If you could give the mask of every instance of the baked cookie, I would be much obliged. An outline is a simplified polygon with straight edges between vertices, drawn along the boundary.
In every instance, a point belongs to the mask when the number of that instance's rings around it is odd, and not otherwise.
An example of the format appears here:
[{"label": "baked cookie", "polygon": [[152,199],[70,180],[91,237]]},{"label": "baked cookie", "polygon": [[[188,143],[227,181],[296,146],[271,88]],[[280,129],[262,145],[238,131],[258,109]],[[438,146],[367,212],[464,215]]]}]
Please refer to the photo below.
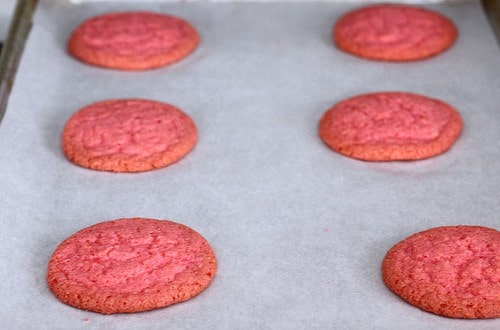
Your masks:
[{"label": "baked cookie", "polygon": [[319,135],[328,146],[339,153],[350,157],[368,161],[418,160],[438,155],[448,150],[460,135],[462,128],[462,121],[458,112],[448,104],[438,100],[411,93],[401,92],[382,92],[355,96],[336,104],[323,115],[319,124]]},{"label": "baked cookie", "polygon": [[120,12],[105,14],[88,19],[79,25],[70,36],[67,47],[69,53],[78,59],[89,64],[109,68],[125,70],[143,70],[165,66],[180,60],[193,52],[199,42],[199,35],[193,26],[185,20],[173,16],[151,12]]},{"label": "baked cookie", "polygon": [[451,20],[436,12],[427,9],[406,5],[383,4],[363,7],[345,14],[336,23],[333,28],[333,41],[340,49],[357,56],[369,59],[389,61],[410,61],[424,59],[438,54],[449,48],[455,41],[457,37],[457,29]]},{"label": "baked cookie", "polygon": [[119,172],[134,172],[145,171],[164,167],[179,160],[193,148],[197,140],[197,132],[195,124],[189,116],[174,106],[164,103],[140,99],[118,99],[98,102],[90,105],[73,114],[67,122],[62,135],[62,144],[63,152],[70,161],[80,166],[96,170]]},{"label": "baked cookie", "polygon": [[104,314],[139,312],[163,307],[190,299],[198,294],[208,286],[216,272],[216,257],[210,245],[200,234],[181,224],[165,220],[158,220],[139,218],[130,218],[99,223],[76,232],[59,245],[51,257],[48,266],[47,281],[50,289],[59,300],[74,307]]},{"label": "baked cookie", "polygon": [[434,228],[412,235],[397,244],[388,251],[382,263],[382,271],[383,281],[390,290],[411,304],[424,310],[447,317],[472,319],[479,318],[493,318],[500,317],[500,232],[495,229],[477,226],[448,226]]}]

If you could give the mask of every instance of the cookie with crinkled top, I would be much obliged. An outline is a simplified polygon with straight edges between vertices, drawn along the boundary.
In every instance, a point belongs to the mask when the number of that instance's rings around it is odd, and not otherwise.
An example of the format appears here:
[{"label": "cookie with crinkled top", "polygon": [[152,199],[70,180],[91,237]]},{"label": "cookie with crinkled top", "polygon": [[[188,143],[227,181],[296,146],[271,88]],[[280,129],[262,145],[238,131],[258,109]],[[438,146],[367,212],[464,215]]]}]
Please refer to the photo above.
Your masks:
[{"label": "cookie with crinkled top", "polygon": [[332,36],[334,42],[341,50],[360,57],[374,60],[393,61],[411,61],[424,59],[442,53],[453,45],[458,35],[457,28],[451,20],[438,12],[424,8],[412,6],[395,4],[382,4],[362,7],[345,14],[334,24]]},{"label": "cookie with crinkled top", "polygon": [[199,42],[199,35],[195,28],[186,20],[170,15],[144,11],[136,12],[118,12],[104,14],[87,19],[74,29],[69,38],[67,48],[70,54],[84,63],[102,67],[125,70],[140,70],[151,69],[168,65],[183,59],[195,50]]},{"label": "cookie with crinkled top", "polygon": [[393,246],[387,253],[382,264],[382,273],[383,281],[390,290],[411,304],[426,311],[447,317],[472,319],[483,318],[500,318],[500,232],[492,228],[477,226],[462,226],[438,227],[423,231],[412,235]]},{"label": "cookie with crinkled top", "polygon": [[462,120],[460,114],[450,105],[442,101],[413,93],[401,92],[379,92],[359,95],[349,98],[338,103],[324,113],[319,123],[319,134],[322,139],[330,148],[343,155],[361,160],[377,161],[418,160],[438,155],[450,149],[461,133],[462,127]]},{"label": "cookie with crinkled top", "polygon": [[164,307],[187,300],[201,293],[211,282],[215,274],[217,265],[215,253],[207,241],[198,233],[189,227],[172,221],[140,218],[128,218],[99,223],[81,230],[72,235],[59,244],[52,255],[48,264],[47,281],[49,288],[60,301],[77,308],[105,314],[139,312]]},{"label": "cookie with crinkled top", "polygon": [[197,128],[191,117],[172,105],[155,101],[140,99],[117,99],[97,102],[83,108],[72,115],[65,125],[62,136],[62,148],[65,155],[74,164],[87,168],[96,170],[118,172],[141,172],[161,168],[176,162],[186,155],[195,146],[197,139]]}]

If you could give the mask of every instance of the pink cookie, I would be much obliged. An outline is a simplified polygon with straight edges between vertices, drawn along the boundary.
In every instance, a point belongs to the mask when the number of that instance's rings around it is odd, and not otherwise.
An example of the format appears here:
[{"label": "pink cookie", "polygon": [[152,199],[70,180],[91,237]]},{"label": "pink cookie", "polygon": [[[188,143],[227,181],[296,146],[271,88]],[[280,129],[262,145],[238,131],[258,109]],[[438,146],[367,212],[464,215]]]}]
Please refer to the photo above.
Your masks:
[{"label": "pink cookie", "polygon": [[319,123],[319,135],[330,148],[344,155],[362,160],[375,161],[414,160],[422,159],[438,155],[449,149],[460,135],[462,128],[462,121],[458,112],[449,105],[441,101],[415,94],[402,92],[384,92],[359,95],[343,101],[335,105],[324,114]]},{"label": "pink cookie", "polygon": [[164,103],[139,99],[121,99],[117,100],[108,100],[92,104],[76,112],[67,122],[63,132],[62,141],[62,147],[67,159],[80,166],[97,170],[119,172],[135,172],[151,170],[167,166],[177,161],[186,155],[194,146],[197,140],[197,132],[195,124],[190,117],[174,106]]},{"label": "pink cookie", "polygon": [[199,35],[193,26],[184,20],[173,16],[150,12],[123,12],[104,14],[87,20],[77,27],[70,36],[68,43],[68,52],[79,60],[89,64],[110,68],[126,70],[141,70],[155,68],[171,64],[187,56],[195,49],[199,42]]},{"label": "pink cookie", "polygon": [[388,251],[382,263],[382,274],[384,282],[390,290],[411,304],[422,309],[436,314],[454,318],[495,318],[500,317],[500,232],[495,229],[477,226],[448,226],[434,228],[412,235],[397,244]]},{"label": "pink cookie", "polygon": [[346,14],[337,21],[333,29],[333,39],[339,48],[347,52],[364,58],[389,61],[410,61],[424,59],[438,54],[449,48],[455,41],[458,33],[456,28],[451,20],[436,12],[428,9],[405,5],[382,4],[363,7]]},{"label": "pink cookie", "polygon": [[159,308],[187,300],[197,295],[208,286],[216,272],[216,257],[208,242],[197,232],[181,224],[169,221],[138,218],[131,218],[105,222],[80,230],[62,242],[56,249],[49,261],[47,279],[49,287],[58,299],[71,306],[104,314],[138,312]]}]

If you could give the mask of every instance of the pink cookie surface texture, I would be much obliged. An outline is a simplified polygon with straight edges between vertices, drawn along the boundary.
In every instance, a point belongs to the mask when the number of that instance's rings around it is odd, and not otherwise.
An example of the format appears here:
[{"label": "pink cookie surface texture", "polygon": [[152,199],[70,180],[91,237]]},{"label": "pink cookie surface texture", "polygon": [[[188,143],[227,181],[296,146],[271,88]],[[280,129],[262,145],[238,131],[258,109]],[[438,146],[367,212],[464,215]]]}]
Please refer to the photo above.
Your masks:
[{"label": "pink cookie surface texture", "polygon": [[333,40],[339,48],[349,53],[368,59],[391,61],[410,61],[424,59],[439,54],[453,45],[457,37],[457,29],[451,20],[436,12],[427,9],[405,5],[397,5],[384,4],[364,7],[345,14],[337,21],[333,28]]},{"label": "pink cookie surface texture", "polygon": [[411,304],[424,310],[440,315],[455,318],[495,318],[500,317],[500,232],[495,229],[477,226],[448,226],[434,228],[412,235],[397,244],[388,251],[382,263],[382,275],[385,283],[389,289]]},{"label": "pink cookie surface texture", "polygon": [[449,149],[460,135],[462,128],[462,121],[458,112],[449,105],[441,101],[416,94],[401,92],[383,92],[359,95],[343,101],[335,105],[324,114],[319,123],[319,135],[327,145],[337,152],[350,157],[368,161],[382,161],[413,160],[422,159],[438,155]]},{"label": "pink cookie surface texture", "polygon": [[119,172],[135,172],[151,170],[164,167],[181,159],[193,148],[197,140],[197,132],[195,124],[189,116],[177,108],[169,104],[146,100],[136,99],[105,100],[92,104],[73,114],[67,122],[62,135],[62,144],[63,152],[69,160],[80,166],[97,170]]},{"label": "pink cookie surface texture", "polygon": [[58,299],[71,306],[104,314],[139,312],[163,307],[190,299],[204,290],[210,283],[216,272],[216,257],[208,242],[197,232],[181,224],[165,220],[158,220],[139,218],[130,218],[105,222],[80,230],[62,242],[56,249],[49,262],[47,277],[48,286]]},{"label": "pink cookie surface texture", "polygon": [[123,12],[119,13],[110,13],[88,19],[79,25],[70,36],[68,43],[68,52],[79,60],[92,65],[123,70],[139,70],[150,69],[168,65],[178,61],[190,54],[197,46],[199,42],[199,35],[193,26],[183,19],[168,15],[150,12]]}]

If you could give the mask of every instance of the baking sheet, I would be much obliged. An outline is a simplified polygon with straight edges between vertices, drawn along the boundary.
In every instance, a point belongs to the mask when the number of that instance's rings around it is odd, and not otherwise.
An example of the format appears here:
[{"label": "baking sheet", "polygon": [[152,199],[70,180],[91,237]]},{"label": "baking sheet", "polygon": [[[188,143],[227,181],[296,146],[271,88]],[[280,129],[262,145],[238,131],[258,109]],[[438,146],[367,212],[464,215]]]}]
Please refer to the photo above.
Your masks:
[{"label": "baking sheet", "polygon": [[[344,3],[160,3],[156,2],[72,4],[64,1],[40,1],[0,131],[0,218],[3,225],[0,234],[1,329],[293,329],[500,329],[500,320],[455,320],[434,315],[412,307],[387,290],[380,279],[380,263],[388,248],[412,233],[441,225],[472,224],[500,228],[500,129],[500,55],[496,41],[479,2],[473,1],[428,6],[449,16],[457,23],[461,35],[452,49],[437,57],[416,63],[393,64],[362,60],[336,50],[330,40],[330,30],[337,17],[360,4]],[[107,316],[75,309],[59,302],[49,291],[45,282],[46,265],[57,244],[75,231],[101,221],[135,216],[174,220],[186,224],[201,233],[214,246],[220,266],[211,287],[192,300],[146,313]],[[69,163],[60,150],[60,135],[65,122],[73,112],[90,103],[104,99],[138,97],[172,103],[192,116],[199,129],[199,143],[185,159],[162,170],[136,174],[112,174],[83,169]],[[450,151],[440,157],[414,162],[371,163],[346,158],[329,150],[317,136],[316,125],[323,112],[336,102],[355,94],[391,90],[410,91],[444,100],[461,111],[465,127],[461,137]],[[106,11],[144,9],[179,15],[193,23],[201,34],[201,45],[189,58],[170,67],[144,72],[121,72],[87,66],[66,55],[65,44],[71,30],[82,20]]]}]

